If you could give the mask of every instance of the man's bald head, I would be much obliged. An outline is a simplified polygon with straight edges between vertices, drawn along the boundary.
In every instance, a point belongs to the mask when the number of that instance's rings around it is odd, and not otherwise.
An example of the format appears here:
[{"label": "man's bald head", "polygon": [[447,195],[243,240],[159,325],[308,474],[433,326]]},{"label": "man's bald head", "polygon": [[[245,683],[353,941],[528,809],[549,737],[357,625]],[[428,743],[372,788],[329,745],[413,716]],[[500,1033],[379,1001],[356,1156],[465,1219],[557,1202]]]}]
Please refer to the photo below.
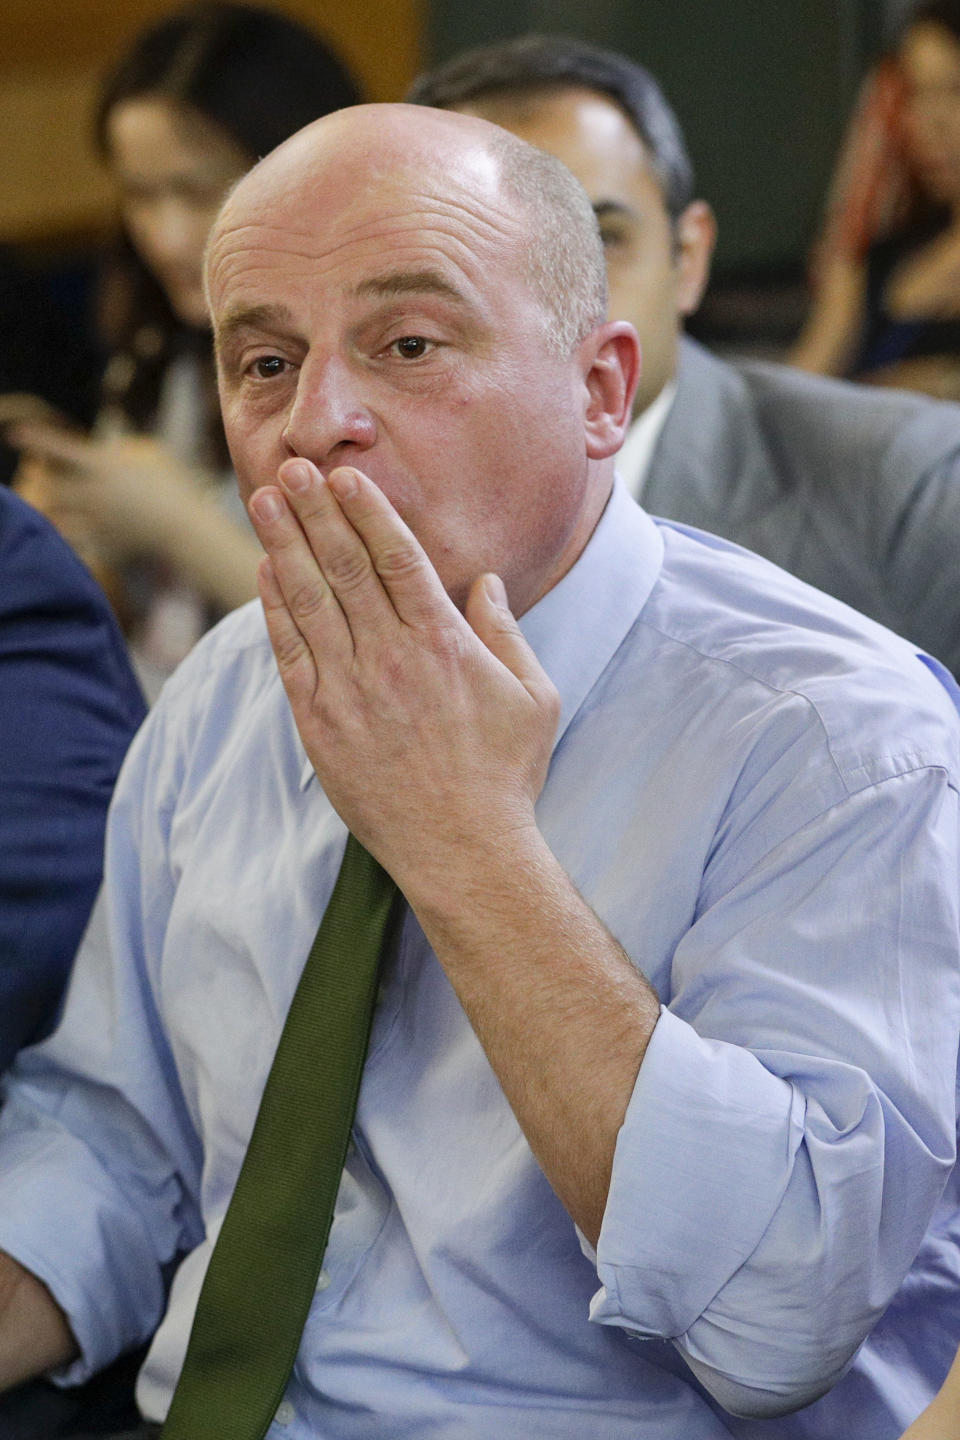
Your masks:
[{"label": "man's bald head", "polygon": [[563,164],[492,124],[474,117],[405,105],[368,105],[337,112],[312,123],[260,162],[232,191],[213,230],[209,250],[215,250],[218,233],[236,223],[251,201],[258,213],[268,215],[273,204],[287,204],[292,197],[321,193],[320,186],[345,186],[360,195],[373,185],[401,185],[405,174],[446,189],[454,206],[459,192],[480,193],[505,201],[523,230],[522,254],[531,288],[543,307],[546,323],[545,337],[552,354],[566,355],[605,318],[607,298],[604,254],[595,217],[586,193]]},{"label": "man's bald head", "polygon": [[225,428],[242,496],[272,483],[291,455],[310,460],[323,475],[354,464],[377,486],[416,536],[451,598],[462,606],[478,575],[490,570],[502,577],[515,612],[522,613],[560,579],[581,552],[606,504],[639,372],[638,339],[627,322],[606,322],[603,255],[588,200],[573,177],[558,163],[479,118],[409,106],[370,106],[341,111],[299,132],[246,176],[221,210],[208,250],[207,275]]},{"label": "man's bald head", "polygon": [[531,240],[527,255],[531,282],[552,319],[550,341],[557,354],[568,354],[580,340],[606,318],[607,292],[605,258],[596,217],[585,191],[561,162],[495,126],[489,145],[499,163],[501,184],[506,193],[528,217]]}]

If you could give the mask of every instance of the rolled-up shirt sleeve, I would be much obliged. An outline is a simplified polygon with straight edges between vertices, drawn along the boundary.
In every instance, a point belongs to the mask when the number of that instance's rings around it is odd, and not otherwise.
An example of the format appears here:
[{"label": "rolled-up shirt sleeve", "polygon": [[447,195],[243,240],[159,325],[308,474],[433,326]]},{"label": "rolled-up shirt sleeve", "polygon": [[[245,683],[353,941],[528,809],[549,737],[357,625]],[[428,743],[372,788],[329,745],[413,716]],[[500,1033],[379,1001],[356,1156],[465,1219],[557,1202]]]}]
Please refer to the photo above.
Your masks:
[{"label": "rolled-up shirt sleeve", "polygon": [[62,1025],[48,1041],[22,1053],[9,1078],[0,1121],[0,1246],[46,1283],[66,1315],[81,1352],[77,1361],[53,1378],[66,1383],[79,1382],[152,1334],[165,1308],[167,1268],[180,1251],[194,1247],[202,1233],[198,1204],[201,1147],[177,1081],[175,1067],[156,1009],[152,988],[173,881],[166,863],[166,840],[177,761],[155,762],[163,740],[163,719],[155,711],[134,743],[121,776],[108,830],[106,880],[77,957]]},{"label": "rolled-up shirt sleeve", "polygon": [[736,845],[719,847],[706,873],[700,912],[672,958],[672,988],[646,1052],[618,1141],[596,1264],[601,1285],[591,1308],[592,1320],[624,1327],[639,1337],[671,1339],[712,1396],[733,1413],[759,1416],[785,1413],[819,1397],[838,1379],[908,1271],[954,1159],[958,1011],[958,919],[957,796],[940,769],[923,768],[864,786],[782,840],[737,874]]}]

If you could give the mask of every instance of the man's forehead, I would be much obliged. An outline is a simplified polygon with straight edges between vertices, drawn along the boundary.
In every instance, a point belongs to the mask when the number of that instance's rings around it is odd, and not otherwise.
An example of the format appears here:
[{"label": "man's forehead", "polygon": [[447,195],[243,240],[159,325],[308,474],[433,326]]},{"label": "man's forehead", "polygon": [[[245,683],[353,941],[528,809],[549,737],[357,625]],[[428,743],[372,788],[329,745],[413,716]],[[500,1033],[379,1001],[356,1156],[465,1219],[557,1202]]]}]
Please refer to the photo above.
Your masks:
[{"label": "man's forehead", "polygon": [[336,129],[329,137],[321,128],[310,144],[308,130],[261,161],[235,188],[222,211],[225,222],[266,213],[285,215],[295,228],[298,216],[305,229],[373,208],[387,207],[397,210],[463,205],[473,199],[479,208],[504,202],[500,192],[500,165],[488,144],[473,142],[431,146],[415,130],[408,144],[398,147],[396,139],[357,147],[355,135],[346,143],[338,143]]},{"label": "man's forehead", "polygon": [[489,264],[511,264],[511,252],[520,252],[527,238],[527,224],[518,207],[507,204],[497,189],[484,196],[462,184],[461,177],[399,176],[393,173],[375,184],[359,182],[333,196],[316,186],[287,191],[272,202],[262,202],[254,191],[224,209],[210,242],[207,274],[213,298],[253,275],[275,266],[329,280],[340,289],[371,295],[417,289],[458,298]]}]

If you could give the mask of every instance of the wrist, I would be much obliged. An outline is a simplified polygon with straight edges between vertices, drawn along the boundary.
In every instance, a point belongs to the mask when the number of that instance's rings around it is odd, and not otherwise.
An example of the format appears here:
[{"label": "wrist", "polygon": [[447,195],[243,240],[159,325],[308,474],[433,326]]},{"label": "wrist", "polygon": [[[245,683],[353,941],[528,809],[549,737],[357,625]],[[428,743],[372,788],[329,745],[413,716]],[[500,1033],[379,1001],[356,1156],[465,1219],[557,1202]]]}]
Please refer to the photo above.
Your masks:
[{"label": "wrist", "polygon": [[498,914],[508,917],[521,895],[526,896],[542,883],[546,873],[559,865],[532,819],[493,826],[486,824],[477,830],[449,834],[430,843],[404,847],[403,857],[390,871],[427,933],[466,936],[475,931],[486,931]]},{"label": "wrist", "polygon": [[68,1362],[77,1354],[77,1345],[63,1312],[45,1285],[10,1256],[0,1252],[0,1390],[6,1390]]}]

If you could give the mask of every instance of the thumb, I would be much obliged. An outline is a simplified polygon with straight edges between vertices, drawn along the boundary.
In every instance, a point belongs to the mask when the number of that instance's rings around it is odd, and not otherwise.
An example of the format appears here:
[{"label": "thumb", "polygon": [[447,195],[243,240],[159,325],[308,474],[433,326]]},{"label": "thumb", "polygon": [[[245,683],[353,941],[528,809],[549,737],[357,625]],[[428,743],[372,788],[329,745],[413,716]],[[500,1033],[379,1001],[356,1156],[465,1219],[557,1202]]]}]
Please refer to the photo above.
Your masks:
[{"label": "thumb", "polygon": [[477,636],[498,660],[512,673],[539,704],[559,709],[559,701],[552,683],[522,633],[516,619],[510,610],[505,588],[499,576],[491,572],[479,576],[471,588],[465,609],[466,619]]}]

